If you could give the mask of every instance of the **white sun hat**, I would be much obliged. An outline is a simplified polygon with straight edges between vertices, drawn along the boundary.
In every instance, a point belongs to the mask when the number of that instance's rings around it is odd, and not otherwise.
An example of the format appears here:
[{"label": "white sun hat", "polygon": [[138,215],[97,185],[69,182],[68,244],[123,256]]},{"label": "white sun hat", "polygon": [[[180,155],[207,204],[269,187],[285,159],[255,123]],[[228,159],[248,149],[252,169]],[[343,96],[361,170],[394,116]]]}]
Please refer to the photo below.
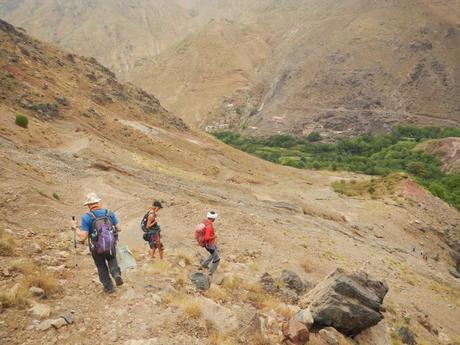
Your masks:
[{"label": "white sun hat", "polygon": [[98,197],[96,193],[92,192],[92,193],[87,194],[86,198],[86,202],[84,204],[85,206],[88,205],[97,203],[101,201],[101,199],[102,198]]},{"label": "white sun hat", "polygon": [[217,219],[218,215],[217,213],[213,211],[209,211],[207,214],[207,218],[210,219],[215,219],[213,220]]}]

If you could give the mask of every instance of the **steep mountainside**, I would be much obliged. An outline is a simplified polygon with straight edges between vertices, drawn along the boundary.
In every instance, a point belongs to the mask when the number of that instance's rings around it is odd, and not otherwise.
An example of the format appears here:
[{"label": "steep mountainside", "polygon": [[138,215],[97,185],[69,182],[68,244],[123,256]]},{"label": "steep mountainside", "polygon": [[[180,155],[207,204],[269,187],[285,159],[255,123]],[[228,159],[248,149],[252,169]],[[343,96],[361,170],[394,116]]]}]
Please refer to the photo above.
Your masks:
[{"label": "steep mountainside", "polygon": [[451,125],[459,121],[460,1],[456,0],[427,1],[423,0],[396,1],[348,0],[338,3],[332,0],[287,0],[283,1],[263,0],[180,0],[170,1],[154,0],[109,2],[104,0],[85,1],[72,4],[51,0],[45,1],[26,0],[22,1],[5,1],[0,7],[6,18],[44,39],[97,58],[123,78],[156,93],[167,108],[175,111],[193,126],[246,129],[253,135],[290,131],[300,134],[318,130],[325,136],[347,135],[372,131],[386,131],[394,122]]},{"label": "steep mountainside", "polygon": [[[317,130],[327,135],[350,134],[383,130],[390,124],[397,122],[439,125],[459,123],[460,119],[460,28],[460,1],[437,1],[436,6],[424,1],[388,1],[348,0],[339,4],[335,1],[310,1],[302,9],[304,16],[302,22],[296,24],[260,70],[257,79],[248,95],[236,95],[226,103],[216,115],[217,123],[227,116],[226,122],[232,122],[232,116],[238,118],[237,125],[254,126],[250,133],[263,134],[289,130],[299,134]],[[235,101],[245,108],[243,117],[226,105]]]},{"label": "steep mountainside", "polygon": [[3,1],[3,6],[0,2],[0,14],[18,26],[25,28],[37,37],[56,44],[66,49],[97,58],[106,66],[110,68],[120,77],[127,77],[135,65],[145,59],[150,59],[155,56],[175,42],[179,41],[188,34],[192,24],[192,18],[186,9],[168,0],[144,0],[140,1],[128,0],[109,0],[60,1],[50,0],[45,1],[29,0],[21,1]]},{"label": "steep mountainside", "polygon": [[[113,73],[92,59],[67,53],[32,38],[0,19],[0,230],[0,338],[2,343],[16,345],[81,344],[154,345],[281,344],[284,339],[282,330],[288,320],[308,301],[305,294],[339,266],[350,271],[359,269],[387,282],[390,290],[384,302],[384,321],[353,339],[336,334],[343,345],[368,345],[392,337],[396,341],[409,332],[422,344],[451,344],[459,338],[460,299],[455,258],[460,254],[458,225],[460,214],[441,200],[432,196],[406,176],[387,186],[389,191],[378,196],[345,197],[333,191],[331,182],[350,179],[350,189],[368,181],[370,177],[348,173],[299,170],[275,165],[235,150],[202,133],[187,128],[182,121],[164,109],[154,96],[136,87],[118,82]],[[115,211],[122,227],[119,246],[129,246],[137,262],[137,268],[122,272],[125,282],[111,296],[102,292],[93,261],[85,244],[74,246],[68,220],[87,211],[82,204],[86,193],[96,191],[103,198],[103,205]],[[217,240],[222,261],[208,291],[198,291],[189,279],[206,252],[194,242],[194,228],[211,208],[219,213],[216,223]],[[166,254],[165,261],[149,260],[139,223],[154,198],[162,200],[164,206],[159,217]],[[272,282],[281,294],[263,290],[259,280],[267,272],[277,279],[285,269],[297,273],[298,292],[280,279]],[[312,330],[309,344],[328,345],[327,337],[333,330]]]}]

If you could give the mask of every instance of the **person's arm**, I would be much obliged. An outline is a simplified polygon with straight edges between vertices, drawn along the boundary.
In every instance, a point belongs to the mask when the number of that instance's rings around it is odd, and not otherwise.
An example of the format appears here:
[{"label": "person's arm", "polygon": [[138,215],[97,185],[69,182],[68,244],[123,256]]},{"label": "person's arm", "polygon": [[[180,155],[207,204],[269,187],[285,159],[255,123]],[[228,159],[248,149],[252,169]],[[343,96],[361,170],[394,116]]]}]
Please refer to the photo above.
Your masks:
[{"label": "person's arm", "polygon": [[82,242],[83,242],[88,239],[90,228],[92,223],[92,219],[87,215],[85,214],[81,216],[81,220],[80,225],[79,227],[76,227],[76,233],[80,238]]},{"label": "person's arm", "polygon": [[[74,219],[72,219],[70,225],[71,225],[71,229],[74,230],[79,237],[82,242],[86,240],[88,237],[88,232],[86,231],[82,231]],[[82,221],[83,223],[83,219],[82,217]]]},{"label": "person's arm", "polygon": [[115,229],[117,232],[118,233],[122,231],[122,229],[115,214],[112,212],[110,212],[110,216],[112,223],[115,228]]}]

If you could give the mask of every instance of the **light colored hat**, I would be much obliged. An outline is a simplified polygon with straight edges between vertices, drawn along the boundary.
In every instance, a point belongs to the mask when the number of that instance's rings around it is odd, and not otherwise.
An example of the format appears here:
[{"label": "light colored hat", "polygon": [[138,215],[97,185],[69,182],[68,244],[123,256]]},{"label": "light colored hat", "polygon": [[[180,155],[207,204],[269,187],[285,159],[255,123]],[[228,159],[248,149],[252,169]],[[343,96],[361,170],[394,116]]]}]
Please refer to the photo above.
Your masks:
[{"label": "light colored hat", "polygon": [[86,202],[84,203],[85,207],[86,205],[95,204],[101,201],[101,198],[98,197],[96,193],[92,192],[92,193],[87,194],[86,198]]},{"label": "light colored hat", "polygon": [[210,219],[215,219],[213,220],[217,219],[218,215],[217,213],[213,211],[209,211],[207,214],[207,218]]}]

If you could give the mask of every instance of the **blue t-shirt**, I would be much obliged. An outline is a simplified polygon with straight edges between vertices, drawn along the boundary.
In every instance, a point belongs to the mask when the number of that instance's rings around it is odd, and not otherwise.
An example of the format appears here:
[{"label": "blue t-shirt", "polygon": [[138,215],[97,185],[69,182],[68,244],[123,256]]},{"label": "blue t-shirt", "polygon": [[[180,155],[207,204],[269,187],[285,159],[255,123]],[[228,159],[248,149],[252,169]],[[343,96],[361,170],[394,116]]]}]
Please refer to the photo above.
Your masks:
[{"label": "blue t-shirt", "polygon": [[[92,225],[93,220],[94,218],[89,213],[85,213],[85,214],[81,216],[81,223],[80,227],[81,231],[88,232],[90,232]],[[107,210],[103,208],[99,209],[97,209],[92,211],[96,216],[97,217],[103,217],[106,213]],[[118,224],[118,221],[115,215],[112,211],[108,211],[108,215],[110,218],[114,226]]]}]

